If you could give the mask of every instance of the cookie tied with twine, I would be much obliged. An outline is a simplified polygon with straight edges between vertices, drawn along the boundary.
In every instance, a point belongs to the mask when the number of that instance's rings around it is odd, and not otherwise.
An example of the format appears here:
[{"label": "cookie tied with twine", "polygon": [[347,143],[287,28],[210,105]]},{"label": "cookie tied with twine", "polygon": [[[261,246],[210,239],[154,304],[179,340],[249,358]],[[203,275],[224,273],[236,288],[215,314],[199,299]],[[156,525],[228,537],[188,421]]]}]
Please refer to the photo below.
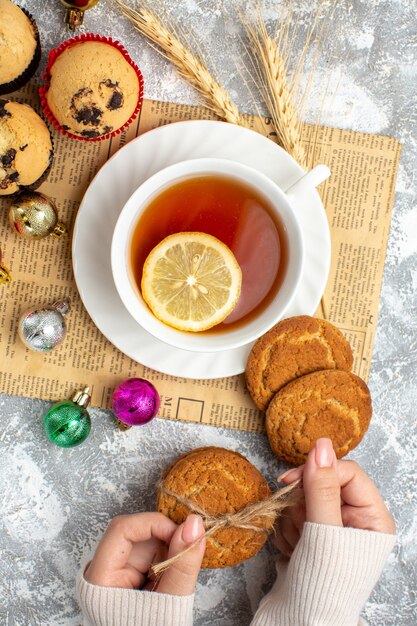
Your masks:
[{"label": "cookie tied with twine", "polygon": [[[272,494],[262,475],[245,457],[234,451],[216,447],[207,447],[194,450],[182,456],[168,469],[159,486],[157,509],[178,524],[182,523],[191,512],[202,516],[205,530],[206,548],[202,568],[220,568],[235,565],[253,556],[262,548],[279,514],[295,499],[296,495],[293,484]],[[202,540],[200,538],[185,550],[174,557],[152,567],[154,575],[159,575]]]}]

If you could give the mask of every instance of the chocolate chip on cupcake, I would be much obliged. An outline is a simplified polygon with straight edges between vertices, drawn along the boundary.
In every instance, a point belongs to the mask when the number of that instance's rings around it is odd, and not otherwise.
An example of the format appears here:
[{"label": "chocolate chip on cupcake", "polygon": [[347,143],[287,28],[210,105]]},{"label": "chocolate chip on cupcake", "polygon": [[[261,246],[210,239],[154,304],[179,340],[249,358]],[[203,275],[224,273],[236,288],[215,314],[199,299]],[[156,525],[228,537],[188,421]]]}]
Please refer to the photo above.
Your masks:
[{"label": "chocolate chip on cupcake", "polygon": [[[166,493],[164,489],[197,504],[206,514],[216,516],[235,512],[250,504],[263,500],[271,495],[270,489],[262,475],[247,459],[237,452],[217,447],[206,447],[196,449],[181,456],[168,470],[164,477],[158,497],[157,509],[179,524],[183,522],[191,511],[175,497]],[[259,527],[261,531],[230,527],[219,530],[207,539],[207,545],[202,565],[203,568],[220,568],[235,565],[253,556],[261,549],[274,522],[274,516],[255,520],[251,523]]]},{"label": "chocolate chip on cupcake", "polygon": [[353,362],[352,351],[348,341],[338,329],[327,321],[307,316],[296,316],[281,321],[259,339],[252,348],[247,362],[246,375],[247,386],[252,397],[258,408],[265,410],[275,393],[290,381],[298,377],[317,370],[330,369],[350,370]]},{"label": "chocolate chip on cupcake", "polygon": [[118,132],[136,116],[141,104],[143,92],[143,84],[141,74],[122,47],[116,42],[92,35],[86,36],[65,42],[56,51],[52,51],[47,70],[47,85],[40,90],[45,113],[55,126],[69,136],[89,140],[101,139]]},{"label": "chocolate chip on cupcake", "polygon": [[0,196],[13,194],[23,189],[34,189],[40,185],[47,175],[52,162],[53,148],[51,137],[48,129],[45,123],[35,111],[28,105],[17,102],[0,99]]},{"label": "chocolate chip on cupcake", "polygon": [[39,36],[35,21],[29,13],[15,5],[11,0],[0,0],[0,96],[18,89],[28,82],[35,72],[40,60],[41,52]]},{"label": "chocolate chip on cupcake", "polygon": [[298,466],[305,462],[308,454],[319,437],[331,438],[337,458],[343,457],[361,441],[369,425],[372,413],[372,405],[369,390],[364,381],[350,372],[339,370],[323,370],[308,374],[290,382],[275,394],[268,407],[266,414],[266,430],[271,448],[279,459]]}]

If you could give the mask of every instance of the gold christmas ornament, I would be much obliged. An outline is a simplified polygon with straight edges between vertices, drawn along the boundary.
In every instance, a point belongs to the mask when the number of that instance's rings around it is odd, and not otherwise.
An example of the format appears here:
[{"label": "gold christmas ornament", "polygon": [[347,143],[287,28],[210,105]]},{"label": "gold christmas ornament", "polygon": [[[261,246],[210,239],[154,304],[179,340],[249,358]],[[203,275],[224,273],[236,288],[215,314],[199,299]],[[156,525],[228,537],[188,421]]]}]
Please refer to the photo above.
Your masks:
[{"label": "gold christmas ornament", "polygon": [[68,26],[68,30],[75,31],[77,27],[83,23],[84,13],[87,10],[95,6],[100,0],[75,0],[71,1],[65,0],[60,0],[61,4],[67,9],[65,16],[65,21]]},{"label": "gold christmas ornament", "polygon": [[11,276],[9,271],[5,266],[1,264],[2,258],[2,253],[0,248],[0,284],[6,284],[11,282]]},{"label": "gold christmas ornament", "polygon": [[47,236],[52,235],[59,237],[67,232],[66,226],[62,223],[58,221],[57,209],[53,201],[45,195],[38,192],[24,191],[16,196],[9,210],[9,219],[11,224],[18,234],[29,239],[40,239]]}]

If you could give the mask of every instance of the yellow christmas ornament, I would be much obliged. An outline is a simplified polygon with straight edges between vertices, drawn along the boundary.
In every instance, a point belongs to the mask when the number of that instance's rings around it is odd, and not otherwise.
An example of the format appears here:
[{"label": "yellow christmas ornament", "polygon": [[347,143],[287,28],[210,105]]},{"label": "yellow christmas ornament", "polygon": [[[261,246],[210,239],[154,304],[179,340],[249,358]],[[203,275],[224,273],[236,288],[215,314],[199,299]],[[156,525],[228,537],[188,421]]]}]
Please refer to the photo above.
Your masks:
[{"label": "yellow christmas ornament", "polygon": [[1,263],[2,259],[2,253],[0,248],[0,284],[6,284],[11,282],[11,276],[9,270]]},{"label": "yellow christmas ornament", "polygon": [[67,232],[66,226],[62,223],[58,221],[57,209],[53,201],[45,195],[38,192],[24,191],[16,196],[9,210],[9,219],[11,224],[18,234],[29,239],[40,239],[50,235],[59,237]]}]

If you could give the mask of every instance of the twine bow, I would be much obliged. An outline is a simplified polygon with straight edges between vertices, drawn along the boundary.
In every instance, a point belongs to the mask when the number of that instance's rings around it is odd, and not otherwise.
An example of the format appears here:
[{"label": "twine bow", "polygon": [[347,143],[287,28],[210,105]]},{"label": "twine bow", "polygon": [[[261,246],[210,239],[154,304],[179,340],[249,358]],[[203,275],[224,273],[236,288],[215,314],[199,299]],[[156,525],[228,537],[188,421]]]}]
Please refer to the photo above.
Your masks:
[{"label": "twine bow", "polygon": [[[174,556],[160,563],[153,565],[151,570],[154,575],[158,576],[191,550],[204,538],[208,538],[220,530],[228,528],[238,528],[267,534],[278,516],[289,506],[299,500],[299,494],[296,490],[301,481],[299,480],[278,490],[268,498],[251,504],[233,513],[226,513],[218,516],[210,515],[195,502],[168,489],[162,483],[159,487],[159,493],[172,497],[185,506],[193,513],[201,515],[205,530],[204,534],[185,549]],[[261,526],[262,519],[270,518],[269,529]]]}]

